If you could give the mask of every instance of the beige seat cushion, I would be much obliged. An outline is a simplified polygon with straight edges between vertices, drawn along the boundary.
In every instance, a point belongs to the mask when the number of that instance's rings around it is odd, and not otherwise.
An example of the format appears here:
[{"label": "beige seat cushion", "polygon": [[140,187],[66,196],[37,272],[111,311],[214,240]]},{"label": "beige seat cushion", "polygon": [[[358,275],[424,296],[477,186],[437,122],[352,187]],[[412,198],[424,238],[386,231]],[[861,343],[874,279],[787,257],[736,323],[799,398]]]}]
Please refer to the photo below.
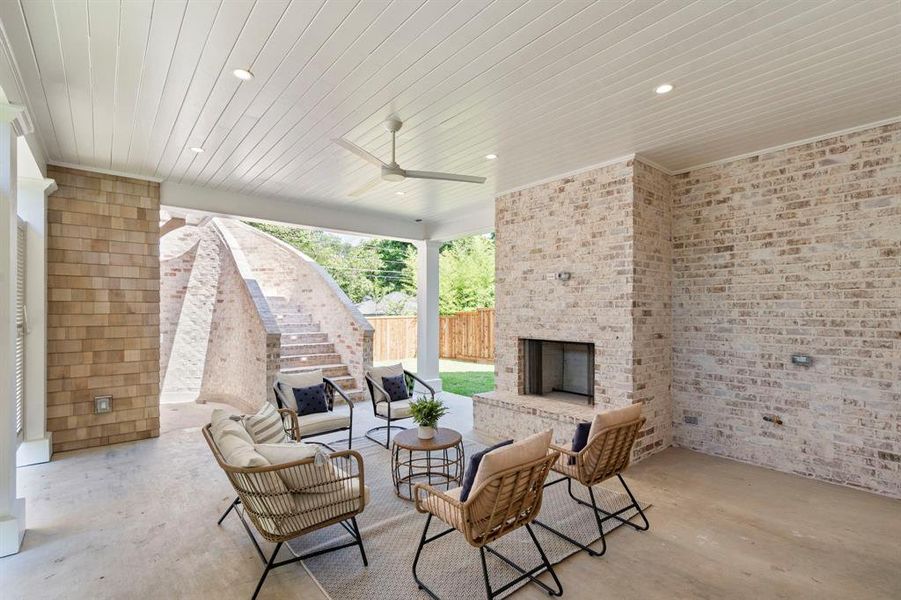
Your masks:
[{"label": "beige seat cushion", "polygon": [[290,408],[296,411],[296,403],[291,388],[302,388],[309,387],[323,383],[323,374],[320,368],[314,370],[296,373],[278,373],[276,378],[277,386],[281,393],[283,403],[285,408]]},{"label": "beige seat cushion", "polygon": [[345,428],[350,426],[350,417],[349,413],[343,412],[331,412],[316,413],[300,416],[298,418],[301,437],[308,436],[312,436],[322,432]]},{"label": "beige seat cushion", "polygon": [[496,474],[511,468],[537,460],[547,455],[552,436],[552,430],[533,434],[533,435],[509,445],[498,448],[485,455],[482,459],[475,477],[472,488],[474,492],[478,489],[480,485]]},{"label": "beige seat cushion", "polygon": [[593,419],[588,438],[590,440],[603,430],[620,426],[621,425],[638,420],[641,416],[642,404],[639,403],[624,407],[597,413]]},{"label": "beige seat cushion", "polygon": [[[408,400],[400,400],[396,401],[390,402],[390,415],[391,419],[407,418],[411,416],[410,401]],[[375,412],[379,415],[387,417],[389,416],[389,402],[383,402],[376,403]]]},{"label": "beige seat cushion", "polygon": [[[392,377],[405,374],[402,363],[396,363],[398,364],[378,367],[373,367],[366,373],[380,386],[382,386],[382,377]],[[389,400],[389,398],[378,389],[372,389],[375,396],[374,400],[378,403]]]},{"label": "beige seat cushion", "polygon": [[[354,477],[343,481],[341,485],[342,489],[339,493],[320,494],[306,493],[300,493],[292,494],[294,501],[296,515],[282,520],[279,526],[282,534],[286,534],[307,529],[316,525],[363,509],[370,501],[370,488],[364,484],[361,495],[358,477]],[[341,469],[335,468],[340,477],[346,476]]]}]

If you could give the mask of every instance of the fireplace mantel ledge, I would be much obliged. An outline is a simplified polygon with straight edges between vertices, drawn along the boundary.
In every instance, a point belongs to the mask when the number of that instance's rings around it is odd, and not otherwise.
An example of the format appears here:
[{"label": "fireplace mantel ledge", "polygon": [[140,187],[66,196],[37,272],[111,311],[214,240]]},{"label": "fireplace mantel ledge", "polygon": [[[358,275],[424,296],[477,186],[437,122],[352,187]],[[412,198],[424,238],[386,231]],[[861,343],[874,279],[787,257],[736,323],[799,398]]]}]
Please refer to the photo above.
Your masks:
[{"label": "fireplace mantel ledge", "polygon": [[496,406],[513,411],[533,414],[537,416],[575,423],[592,420],[597,411],[594,405],[583,405],[531,395],[524,395],[506,392],[494,391],[473,395],[473,401]]}]

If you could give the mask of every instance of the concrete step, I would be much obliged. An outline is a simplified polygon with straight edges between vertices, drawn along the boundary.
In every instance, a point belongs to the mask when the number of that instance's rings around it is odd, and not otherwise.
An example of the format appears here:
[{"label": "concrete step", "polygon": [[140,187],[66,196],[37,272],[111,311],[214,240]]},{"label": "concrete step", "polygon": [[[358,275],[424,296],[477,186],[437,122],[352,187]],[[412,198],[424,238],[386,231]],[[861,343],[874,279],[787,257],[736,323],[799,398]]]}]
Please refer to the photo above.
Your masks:
[{"label": "concrete step", "polygon": [[313,354],[293,356],[282,356],[280,360],[280,366],[285,367],[319,366],[322,365],[341,364],[342,357],[336,353],[322,353],[320,354]]},{"label": "concrete step", "polygon": [[276,320],[279,325],[304,324],[308,324],[313,323],[312,315],[306,314],[294,314],[292,315],[276,315]]},{"label": "concrete step", "polygon": [[299,344],[306,344],[323,343],[328,342],[328,334],[320,332],[312,332],[310,333],[300,333],[288,334],[282,333],[281,339],[283,349],[286,345]]},{"label": "concrete step", "polygon": [[278,323],[279,329],[283,336],[287,335],[305,333],[316,333],[320,332],[320,323],[296,324],[292,324]]},{"label": "concrete step", "polygon": [[281,346],[281,357],[305,356],[319,354],[336,354],[334,344],[329,342],[307,343],[285,343],[283,339]]},{"label": "concrete step", "polygon": [[[307,372],[316,369],[321,369],[324,376],[331,378],[347,378],[353,381],[349,373],[348,367],[344,364],[337,363],[337,364],[316,365],[294,366],[287,366],[280,368],[281,372],[288,373],[296,373]],[[357,386],[354,382],[353,386]]]}]

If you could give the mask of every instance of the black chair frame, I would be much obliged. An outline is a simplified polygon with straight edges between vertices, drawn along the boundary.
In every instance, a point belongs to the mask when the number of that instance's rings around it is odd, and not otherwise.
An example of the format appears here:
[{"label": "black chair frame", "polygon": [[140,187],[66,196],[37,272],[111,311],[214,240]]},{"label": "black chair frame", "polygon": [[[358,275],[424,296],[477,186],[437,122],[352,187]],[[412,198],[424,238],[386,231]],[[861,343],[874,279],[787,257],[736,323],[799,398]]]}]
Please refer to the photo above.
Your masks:
[{"label": "black chair frame", "polygon": [[[596,551],[570,537],[558,530],[536,519],[535,523],[545,529],[588,553],[591,557],[599,557],[605,554],[607,547],[603,526],[606,521],[614,519],[639,531],[648,531],[649,523],[643,510],[621,475],[617,474],[617,477],[631,500],[631,504],[612,513],[605,511],[598,506],[592,486],[586,486],[589,494],[590,504],[579,498],[573,494],[572,484],[573,478],[565,476],[550,482],[545,483],[545,488],[566,481],[568,493],[571,499],[579,504],[592,509],[600,537],[602,547],[600,551]],[[632,509],[636,509],[637,513],[628,519],[624,519],[621,514]],[[643,526],[631,521],[637,514],[643,521]]]},{"label": "black chair frame", "polygon": [[[531,569],[525,569],[497,551],[487,545],[479,547],[482,570],[487,600],[492,600],[526,579],[540,587],[551,596],[562,596],[563,588],[561,583],[529,523],[524,525],[541,558],[541,564]],[[458,530],[451,527],[431,537],[427,537],[433,514],[428,514],[417,549],[412,567],[413,575],[419,589],[424,591],[434,600],[441,600],[439,596],[422,582],[417,572],[417,568],[422,551],[426,545]],[[519,576],[497,588],[492,588],[487,567],[486,552],[496,556],[519,573]],[[536,577],[546,570],[550,574],[557,588],[553,589]]]},{"label": "black chair frame", "polygon": [[[411,416],[403,417],[391,417],[391,402],[388,402],[388,416],[380,415],[376,409],[377,404],[375,391],[377,390],[387,398],[391,397],[383,388],[381,382],[375,382],[368,372],[365,377],[373,408],[373,413],[376,418],[387,421],[388,425],[373,427],[366,432],[365,437],[372,441],[389,449],[391,433],[391,429],[404,430],[408,428],[392,424],[395,422],[412,418]],[[435,390],[423,380],[405,369],[403,372],[409,398],[413,400],[416,382],[420,384],[432,399],[435,395]],[[377,430],[386,430],[386,437],[384,442],[370,435]]]},{"label": "black chair frame", "polygon": [[[321,436],[343,431],[348,431],[347,444],[347,448],[352,449],[353,414],[354,404],[346,394],[334,381],[327,377],[323,377],[328,411],[332,412],[334,408],[336,394],[349,406],[349,425],[320,432],[303,437],[304,442],[320,445],[330,450],[335,450],[330,444],[310,439],[308,438]],[[289,406],[285,406],[277,379],[273,386],[277,403],[279,408],[289,408],[293,410],[295,409]],[[286,426],[286,432],[291,435]],[[297,417],[302,420],[302,415]]]},{"label": "black chair frame", "polygon": [[218,520],[217,525],[221,525],[223,521],[230,512],[234,510],[251,540],[265,568],[258,582],[251,600],[256,599],[270,571],[276,568],[318,556],[355,546],[359,547],[364,566],[368,568],[368,561],[363,544],[362,536],[355,517],[338,523],[351,535],[353,541],[304,554],[280,561],[275,560],[284,542],[277,542],[271,555],[267,558],[244,516],[242,510],[238,507],[241,503],[240,499],[236,497],[222,516]]}]

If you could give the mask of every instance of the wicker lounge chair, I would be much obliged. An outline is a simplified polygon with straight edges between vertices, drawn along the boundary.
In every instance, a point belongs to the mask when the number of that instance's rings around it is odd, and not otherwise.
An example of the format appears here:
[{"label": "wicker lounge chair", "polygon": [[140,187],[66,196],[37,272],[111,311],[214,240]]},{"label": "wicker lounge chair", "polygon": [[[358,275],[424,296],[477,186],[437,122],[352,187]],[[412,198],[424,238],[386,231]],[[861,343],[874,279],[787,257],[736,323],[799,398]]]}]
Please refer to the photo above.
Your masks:
[{"label": "wicker lounge chair", "polygon": [[[415,506],[417,511],[428,514],[412,567],[414,577],[419,587],[437,600],[438,596],[420,579],[417,568],[423,550],[426,545],[455,531],[461,534],[470,545],[479,549],[487,599],[491,600],[525,579],[529,579],[552,596],[560,596],[563,592],[562,585],[529,524],[537,517],[541,507],[544,483],[551,465],[559,458],[558,452],[550,452],[545,456],[496,473],[473,489],[466,501],[460,501],[462,487],[445,492],[425,484],[416,484]],[[541,565],[528,569],[520,566],[487,545],[524,526],[541,557]],[[495,589],[491,586],[486,560],[486,551],[498,557],[520,573],[518,577]],[[429,527],[434,516],[449,525],[449,529],[428,537]],[[536,577],[544,570],[548,570],[556,586],[554,590]]]},{"label": "wicker lounge chair", "polygon": [[[356,451],[348,450],[331,453],[325,465],[316,465],[315,458],[262,467],[236,467],[227,463],[214,440],[210,423],[203,428],[203,434],[219,466],[226,474],[238,496],[218,521],[219,525],[233,509],[238,516],[265,566],[252,597],[256,598],[270,570],[315,556],[358,545],[364,565],[368,564],[356,516],[362,512],[367,501],[367,489],[364,484],[364,469],[361,456]],[[275,560],[284,542],[338,523],[352,536],[353,541],[279,561]],[[277,545],[271,555],[267,558],[251,528],[251,523],[262,538]],[[299,436],[296,417],[291,410],[279,410],[285,420],[293,423],[294,434]]]},{"label": "wicker lounge chair", "polygon": [[[622,476],[622,472],[628,467],[634,442],[645,421],[640,412],[640,404],[623,409],[610,411],[596,417],[594,426],[599,430],[591,434],[585,447],[578,452],[552,445],[552,449],[559,453],[559,458],[551,468],[563,477],[547,483],[546,487],[566,481],[569,496],[578,504],[591,508],[595,518],[602,545],[601,551],[595,551],[553,528],[547,523],[536,521],[537,524],[550,531],[593,556],[603,556],[607,547],[603,529],[604,522],[615,519],[640,531],[649,530],[649,523],[643,511]],[[598,506],[592,487],[614,476],[617,477],[631,500],[631,504],[609,514]],[[573,480],[587,488],[590,503],[576,497],[573,493]],[[619,515],[634,508],[643,521],[643,525],[639,525]]]}]

